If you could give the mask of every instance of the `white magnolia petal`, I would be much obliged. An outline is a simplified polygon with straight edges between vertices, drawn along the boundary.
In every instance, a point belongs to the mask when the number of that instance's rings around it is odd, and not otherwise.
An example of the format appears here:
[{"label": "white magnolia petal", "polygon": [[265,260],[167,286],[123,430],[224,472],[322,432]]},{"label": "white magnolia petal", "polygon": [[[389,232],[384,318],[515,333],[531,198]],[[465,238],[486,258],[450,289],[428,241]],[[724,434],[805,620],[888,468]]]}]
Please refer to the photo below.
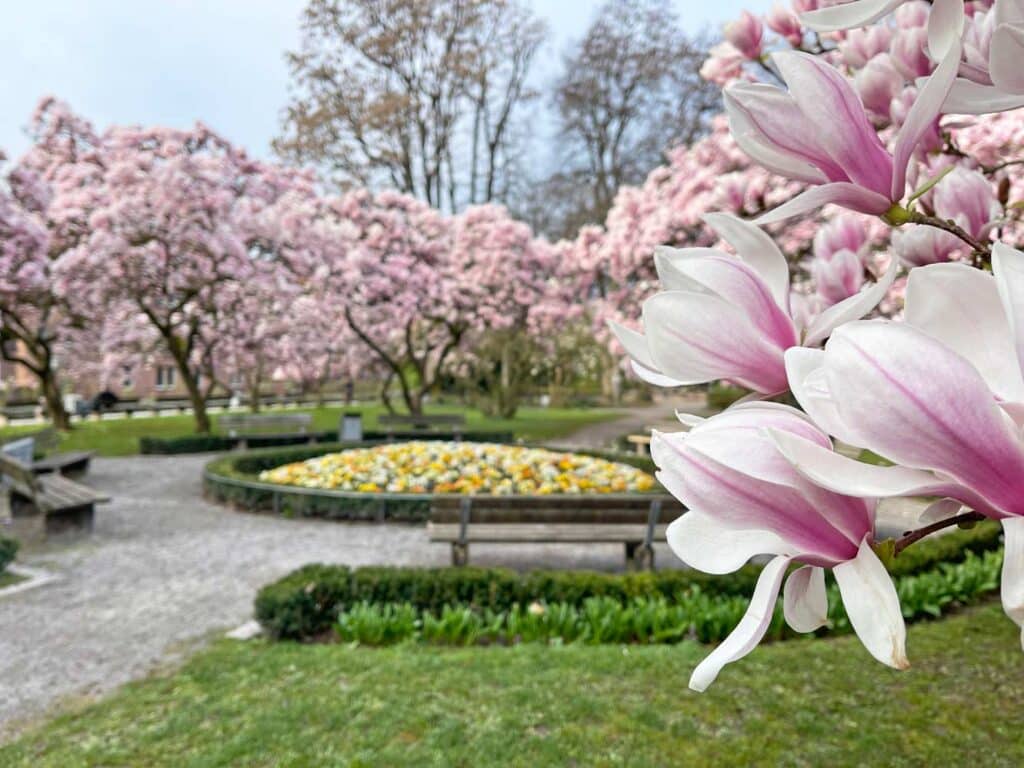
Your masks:
[{"label": "white magnolia petal", "polygon": [[680,423],[692,428],[697,426],[707,420],[706,417],[690,414],[677,410],[675,412],[676,417]]},{"label": "white magnolia petal", "polygon": [[1004,610],[1009,617],[1022,628],[1022,646],[1024,646],[1024,517],[1009,517],[1002,521],[1004,533],[1004,559],[1001,577],[1001,597]]},{"label": "white magnolia petal", "polygon": [[702,693],[715,679],[724,666],[745,656],[757,646],[770,625],[783,578],[790,561],[790,557],[776,557],[767,564],[760,575],[748,609],[738,625],[720,645],[696,667],[690,678],[689,688]]},{"label": "white magnolia petal", "polygon": [[902,4],[906,0],[858,0],[850,3],[810,11],[800,14],[800,20],[810,29],[820,32],[833,32],[867,26],[884,17]]},{"label": "white magnolia petal", "polygon": [[884,664],[897,669],[907,669],[909,665],[906,654],[906,628],[900,607],[898,595],[890,575],[865,538],[855,559],[836,565],[833,570],[848,617],[858,637],[873,657]]},{"label": "white magnolia petal", "polygon": [[907,171],[912,154],[923,136],[934,124],[942,109],[957,76],[961,55],[962,46],[958,40],[952,40],[949,45],[948,51],[935,70],[920,89],[898,134],[894,152],[893,181],[891,192],[892,201],[902,201],[905,192]]},{"label": "white magnolia petal", "polygon": [[813,482],[829,490],[847,495],[865,498],[878,498],[936,494],[947,488],[949,484],[930,471],[897,466],[878,466],[855,460],[789,433],[772,429],[771,434],[777,447],[797,471]]},{"label": "white magnolia petal", "polygon": [[810,322],[803,342],[805,346],[814,346],[821,343],[840,325],[863,318],[877,306],[885,297],[895,280],[899,266],[897,259],[892,259],[884,276],[874,284],[864,288],[858,293],[828,308]]},{"label": "white magnolia petal", "polygon": [[954,44],[962,38],[965,22],[964,0],[934,0],[929,16],[927,29],[929,45],[929,53],[933,60],[938,61],[942,60]]},{"label": "white magnolia petal", "polygon": [[828,604],[823,567],[804,566],[791,573],[786,581],[783,593],[784,616],[790,627],[800,633],[812,632],[828,623]]},{"label": "white magnolia petal", "polygon": [[933,502],[926,507],[921,513],[918,519],[919,525],[926,525],[948,519],[957,515],[960,511],[963,505],[959,500],[948,498],[944,498]]},{"label": "white magnolia petal", "polygon": [[839,413],[837,405],[830,394],[824,368],[825,352],[820,349],[811,349],[804,347],[793,347],[785,353],[786,370],[791,392],[803,409],[818,426],[827,433],[851,445],[858,445],[858,439],[849,426],[845,424]]},{"label": "white magnolia petal", "polygon": [[882,195],[847,182],[833,182],[810,188],[782,205],[758,217],[754,222],[760,225],[779,223],[820,208],[828,204],[835,204],[856,211],[873,215],[881,215],[891,207],[891,201]]},{"label": "white magnolia petal", "polygon": [[786,258],[773,239],[759,227],[730,214],[722,213],[711,213],[704,216],[704,221],[734,248],[741,259],[751,267],[764,280],[777,304],[788,313],[790,275]]},{"label": "white magnolia petal", "polygon": [[678,558],[694,569],[713,574],[724,574],[736,571],[756,556],[785,554],[788,546],[778,535],[770,531],[742,529],[727,525],[714,516],[697,510],[689,510],[669,525],[666,534],[667,543]]},{"label": "white magnolia petal", "polygon": [[[1018,365],[1018,374],[1024,371],[1024,252],[1016,250],[1002,243],[996,243],[993,249],[992,263],[996,286],[1008,322],[1012,340],[1015,348]],[[1015,399],[1010,396],[1004,399]]]},{"label": "white magnolia petal", "polygon": [[684,386],[683,382],[677,380],[641,365],[633,359],[630,362],[632,370],[641,380],[651,385],[666,388],[672,388]]},{"label": "white magnolia petal", "polygon": [[1024,61],[1024,28],[1004,23],[994,30],[991,41],[990,76],[995,87],[1007,93],[1024,94],[1024,67],[1021,66]]},{"label": "white magnolia petal", "polygon": [[1018,365],[1010,326],[996,280],[988,273],[963,264],[946,263],[924,266],[911,270],[906,287],[905,322],[936,338],[971,362],[999,398],[1013,401],[1024,400],[1024,380]]},{"label": "white magnolia petal", "polygon": [[955,81],[943,106],[943,112],[949,114],[963,114],[980,115],[1010,111],[1024,106],[1024,94],[1015,94],[1007,93],[993,86],[985,85],[960,77]]},{"label": "white magnolia petal", "polygon": [[674,266],[679,261],[684,261],[702,257],[720,257],[726,254],[722,251],[711,248],[675,248],[667,246],[656,246],[654,257],[656,273],[663,288],[670,290],[690,290],[705,291],[705,287],[684,272]]},{"label": "white magnolia petal", "polygon": [[644,334],[613,321],[608,321],[608,327],[631,358],[645,367],[654,370],[658,370],[648,350],[647,340]]}]

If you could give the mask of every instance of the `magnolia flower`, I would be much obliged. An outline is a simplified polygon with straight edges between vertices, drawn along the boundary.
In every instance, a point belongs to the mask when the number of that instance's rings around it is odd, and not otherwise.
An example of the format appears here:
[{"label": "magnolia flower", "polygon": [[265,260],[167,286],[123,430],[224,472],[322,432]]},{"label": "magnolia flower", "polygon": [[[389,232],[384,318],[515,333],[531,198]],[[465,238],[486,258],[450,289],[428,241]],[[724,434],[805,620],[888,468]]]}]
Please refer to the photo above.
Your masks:
[{"label": "magnolia flower", "polygon": [[787,385],[783,352],[796,345],[819,346],[839,325],[864,316],[880,302],[895,278],[895,260],[884,279],[824,311],[806,326],[795,323],[789,304],[789,271],[786,259],[770,237],[759,228],[734,216],[722,213],[705,215],[705,222],[736,250],[737,256],[712,248],[656,249],[655,262],[664,289],[643,304],[643,334],[612,322],[609,326],[632,359],[634,369],[642,379],[659,386],[680,386],[726,379],[768,396],[786,391]]},{"label": "magnolia flower", "polygon": [[[813,30],[820,32],[832,32],[868,26],[888,15],[911,0],[853,0],[855,1],[809,11],[800,15],[801,21]],[[935,59],[944,58],[954,42],[959,39],[964,23],[964,0],[934,0],[928,19],[928,36],[930,52]]]},{"label": "magnolia flower", "polygon": [[868,448],[899,466],[877,467],[839,456],[808,440],[778,435],[779,446],[802,475],[833,491],[870,497],[933,496],[949,498],[1003,523],[1006,547],[1002,578],[1003,603],[1008,616],[1024,627],[1024,378],[1020,362],[1024,359],[1024,254],[998,243],[993,250],[993,275],[961,264],[940,264],[914,269],[909,276],[904,323],[879,321],[851,323],[835,332],[823,350],[790,349],[785,359],[793,393],[810,417],[828,433],[856,447]]},{"label": "magnolia flower", "polygon": [[981,114],[1011,110],[1024,106],[1024,0],[996,0],[994,7],[986,13],[975,13],[967,31],[964,44],[964,60],[960,67],[960,77],[956,80],[942,109],[947,113]]},{"label": "magnolia flower", "polygon": [[[778,403],[746,403],[705,420],[684,417],[697,425],[687,433],[654,433],[651,448],[660,482],[690,510],[667,528],[667,540],[675,554],[693,568],[716,575],[735,571],[756,555],[773,555],[759,577],[749,608],[736,629],[694,670],[688,685],[699,692],[711,685],[723,666],[746,655],[760,642],[769,626],[784,579],[784,617],[797,632],[812,632],[826,624],[828,609],[823,569],[832,568],[851,624],[870,653],[881,662],[896,668],[906,668],[905,628],[894,584],[871,547],[874,533],[874,501],[826,491],[798,474],[773,444],[773,433],[785,434],[831,453],[831,441],[805,414]],[[801,565],[786,578],[790,564]]]},{"label": "magnolia flower", "polygon": [[724,29],[724,37],[729,42],[748,59],[757,59],[761,56],[763,41],[763,25],[759,19],[748,11],[743,11],[739,19],[727,24]]},{"label": "magnolia flower", "polygon": [[954,79],[959,58],[958,45],[956,50],[951,52],[924,83],[897,136],[894,152],[890,154],[882,143],[853,87],[839,72],[818,57],[794,51],[773,54],[773,62],[789,87],[788,92],[768,84],[737,82],[723,92],[733,138],[750,157],[771,172],[815,186],[780,207],[760,217],[759,223],[775,223],[831,203],[876,216],[885,214],[904,198],[908,166],[915,148],[934,123]]}]

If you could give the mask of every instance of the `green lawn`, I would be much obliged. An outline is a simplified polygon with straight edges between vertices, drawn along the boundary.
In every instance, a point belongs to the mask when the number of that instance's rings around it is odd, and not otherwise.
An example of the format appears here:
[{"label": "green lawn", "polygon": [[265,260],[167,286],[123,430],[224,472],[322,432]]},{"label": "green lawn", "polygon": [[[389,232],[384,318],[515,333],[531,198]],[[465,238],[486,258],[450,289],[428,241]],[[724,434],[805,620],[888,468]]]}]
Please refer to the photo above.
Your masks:
[{"label": "green lawn", "polygon": [[[85,422],[77,424],[73,430],[62,438],[61,450],[93,450],[104,456],[130,455],[138,452],[138,438],[145,436],[170,438],[192,434],[194,430],[192,415],[171,415],[158,417],[135,417],[123,419]],[[457,407],[439,407],[428,409],[430,413],[466,413],[468,429],[508,431],[527,440],[545,440],[565,435],[582,426],[615,418],[617,412],[610,409],[596,409],[522,408],[514,420],[487,418],[477,411],[461,409]],[[288,412],[307,412],[313,414],[313,425],[316,430],[336,430],[341,411],[361,411],[364,416],[364,429],[374,429],[379,415],[384,412],[382,406],[374,405],[355,408],[331,407],[295,410]],[[40,429],[39,425],[10,427],[0,430],[0,440]],[[217,416],[213,415],[215,430]]]},{"label": "green lawn", "polygon": [[685,688],[689,672],[707,649],[696,645],[445,649],[406,646],[377,650],[337,646],[218,642],[171,676],[134,683],[102,702],[60,717],[0,751],[0,766],[79,766],[881,766],[1018,766],[1024,764],[1024,663],[1018,631],[992,603],[940,622],[910,628],[911,671],[898,673],[873,662],[854,638],[788,642],[762,648],[726,670],[707,694],[693,694]]}]

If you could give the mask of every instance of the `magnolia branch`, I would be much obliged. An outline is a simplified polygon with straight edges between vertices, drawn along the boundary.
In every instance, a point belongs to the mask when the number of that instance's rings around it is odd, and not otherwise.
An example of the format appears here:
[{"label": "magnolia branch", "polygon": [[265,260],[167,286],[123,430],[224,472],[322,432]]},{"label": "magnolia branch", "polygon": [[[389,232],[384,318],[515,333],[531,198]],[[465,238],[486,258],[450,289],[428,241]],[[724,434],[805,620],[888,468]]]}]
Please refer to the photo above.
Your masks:
[{"label": "magnolia branch", "polygon": [[941,520],[914,531],[906,533],[899,539],[895,543],[894,553],[897,555],[909,546],[931,534],[943,529],[962,524],[978,522],[984,520],[985,516],[976,512],[970,512]]},{"label": "magnolia branch", "polygon": [[973,252],[975,266],[982,268],[991,265],[991,245],[974,237],[954,221],[923,213],[919,211],[909,211],[908,223],[912,223],[937,228],[955,236],[970,246]]}]

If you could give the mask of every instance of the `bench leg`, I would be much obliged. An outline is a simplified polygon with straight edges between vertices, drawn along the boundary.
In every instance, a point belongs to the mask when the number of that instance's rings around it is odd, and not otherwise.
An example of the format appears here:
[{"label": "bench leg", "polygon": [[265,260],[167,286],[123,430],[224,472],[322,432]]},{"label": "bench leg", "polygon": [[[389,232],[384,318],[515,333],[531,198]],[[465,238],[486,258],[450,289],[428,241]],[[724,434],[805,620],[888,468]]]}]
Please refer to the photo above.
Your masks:
[{"label": "bench leg", "polygon": [[468,543],[452,542],[452,565],[458,567],[467,565],[469,557],[469,547]]},{"label": "bench leg", "polygon": [[625,542],[625,548],[626,562],[628,570],[634,570],[641,571],[654,569],[654,553],[653,548],[640,542]]}]

